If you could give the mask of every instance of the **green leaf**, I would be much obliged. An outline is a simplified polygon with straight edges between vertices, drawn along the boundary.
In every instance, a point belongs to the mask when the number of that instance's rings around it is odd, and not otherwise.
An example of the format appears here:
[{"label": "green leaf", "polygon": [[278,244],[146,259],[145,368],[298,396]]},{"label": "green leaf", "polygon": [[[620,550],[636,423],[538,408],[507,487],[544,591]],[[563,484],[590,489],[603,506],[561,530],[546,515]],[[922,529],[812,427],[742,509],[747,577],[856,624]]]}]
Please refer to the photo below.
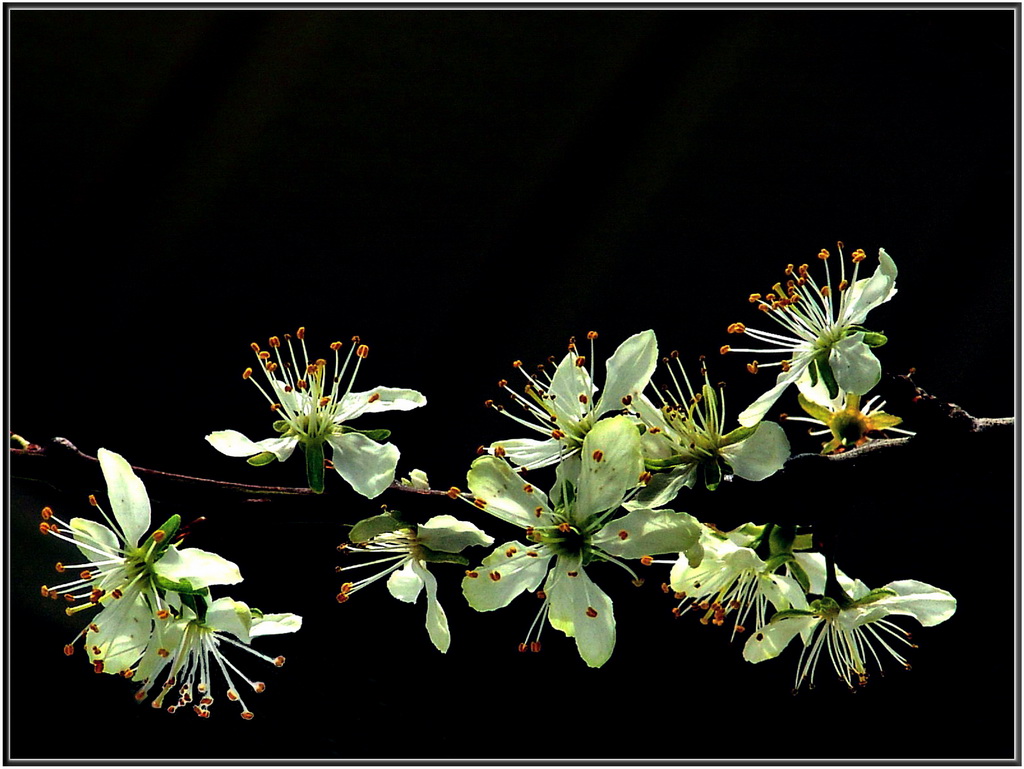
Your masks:
[{"label": "green leaf", "polygon": [[359,433],[378,443],[385,443],[391,435],[391,431],[387,429],[376,429],[362,430],[350,427],[346,425],[340,425],[342,434],[349,433]]},{"label": "green leaf", "polygon": [[253,466],[263,466],[274,462],[277,458],[273,452],[264,452],[247,458],[248,463]]},{"label": "green leaf", "polygon": [[307,481],[310,489],[316,493],[323,493],[325,480],[324,475],[325,472],[323,442],[310,443],[302,444],[306,460]]},{"label": "green leaf", "polygon": [[349,533],[349,540],[356,543],[363,543],[367,542],[377,535],[402,528],[402,522],[389,513],[383,513],[362,520],[356,523]]},{"label": "green leaf", "polygon": [[865,332],[864,335],[863,340],[869,347],[879,347],[885,345],[887,342],[887,337],[883,334],[875,332]]}]

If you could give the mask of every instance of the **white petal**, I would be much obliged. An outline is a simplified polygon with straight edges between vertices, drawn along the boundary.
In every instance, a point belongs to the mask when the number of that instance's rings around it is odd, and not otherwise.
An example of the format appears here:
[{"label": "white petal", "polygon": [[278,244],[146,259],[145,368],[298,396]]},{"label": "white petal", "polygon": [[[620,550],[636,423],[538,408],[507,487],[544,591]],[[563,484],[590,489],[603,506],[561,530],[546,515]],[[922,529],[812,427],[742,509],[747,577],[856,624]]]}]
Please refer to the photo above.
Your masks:
[{"label": "white petal", "polygon": [[516,465],[527,465],[535,469],[548,466],[557,462],[563,450],[561,442],[552,438],[542,440],[530,439],[514,439],[497,441],[491,444],[490,449],[499,448],[504,449],[506,458]]},{"label": "white petal", "polygon": [[188,548],[180,549],[172,545],[154,566],[154,570],[157,574],[175,582],[186,580],[192,587],[197,589],[211,585],[226,584],[237,584],[243,580],[237,565],[215,553],[209,552],[196,548]]},{"label": "white petal", "polygon": [[593,415],[595,419],[609,411],[623,409],[622,399],[626,397],[636,400],[647,386],[657,364],[658,356],[657,338],[651,329],[636,334],[625,340],[607,361],[603,393]]},{"label": "white petal", "polygon": [[400,453],[397,447],[390,443],[380,444],[359,433],[348,433],[343,435],[331,435],[326,440],[334,448],[333,461],[334,468],[357,492],[368,498],[376,498],[392,483]]},{"label": "white petal", "polygon": [[221,430],[209,434],[205,438],[215,449],[228,456],[235,457],[248,457],[261,453],[264,449],[241,433],[234,430]]},{"label": "white petal", "polygon": [[151,517],[150,502],[143,484],[123,457],[113,452],[100,448],[97,455],[107,486],[107,492],[114,517],[130,545],[135,546],[150,527]]},{"label": "white petal", "polygon": [[687,487],[692,488],[696,480],[699,463],[690,463],[676,466],[667,471],[655,473],[652,478],[633,500],[625,504],[626,509],[646,508],[651,509],[667,505],[675,499],[682,488]]},{"label": "white petal", "polygon": [[640,436],[636,425],[624,414],[597,423],[584,440],[581,457],[582,465],[574,520],[580,523],[599,513],[619,507],[626,492],[638,486],[644,467],[640,449]]},{"label": "white petal", "polygon": [[689,550],[699,541],[702,527],[693,517],[686,513],[677,513],[672,511],[639,509],[606,524],[592,539],[592,543],[610,555],[625,558],[640,558],[645,555],[661,554]]},{"label": "white petal", "polygon": [[247,604],[227,597],[223,597],[212,602],[209,606],[204,624],[218,631],[232,634],[246,643],[250,643],[250,630],[252,622],[251,612]]},{"label": "white petal", "polygon": [[895,285],[898,270],[893,260],[883,249],[879,249],[879,264],[871,277],[867,279],[859,280],[848,289],[850,293],[842,320],[845,325],[855,325],[864,323],[869,312],[876,307],[890,300],[897,292]]},{"label": "white petal", "polygon": [[485,546],[493,543],[495,539],[471,523],[457,519],[450,515],[438,515],[417,526],[417,538],[424,545],[432,550],[452,553],[456,553],[470,546],[480,545]]},{"label": "white petal", "polygon": [[437,649],[443,653],[447,653],[450,643],[450,633],[446,615],[437,598],[437,583],[433,575],[422,565],[417,561],[413,561],[413,567],[419,575],[426,587],[427,605],[426,627],[430,638]]},{"label": "white petal", "polygon": [[829,363],[839,387],[848,393],[863,395],[869,392],[881,379],[881,365],[869,346],[863,341],[864,333],[860,332],[842,339],[831,349]]},{"label": "white petal", "polygon": [[947,620],[956,612],[957,601],[949,592],[915,580],[903,580],[890,583],[884,587],[896,591],[896,596],[884,598],[853,610],[856,624],[874,621],[890,614],[912,616],[924,627],[931,627]]},{"label": "white petal", "polygon": [[812,615],[788,615],[784,617],[776,615],[767,625],[754,633],[746,642],[743,652],[744,659],[752,663],[756,663],[777,657],[793,638],[811,630],[816,624],[824,620]]},{"label": "white petal", "polygon": [[463,592],[471,607],[479,611],[489,611],[504,607],[523,591],[535,591],[545,577],[552,554],[542,547],[535,548],[513,541],[499,547],[484,559],[480,567],[474,570],[476,577],[465,576],[462,583]]},{"label": "white petal", "polygon": [[280,613],[276,614],[265,614],[260,617],[253,617],[250,632],[251,637],[267,635],[276,635],[295,632],[301,628],[302,620],[300,616],[289,613]]},{"label": "white petal", "polygon": [[810,361],[810,357],[805,354],[800,354],[793,357],[789,371],[779,373],[775,385],[756,400],[737,416],[740,425],[748,427],[758,423],[767,413],[788,386],[797,381],[804,372]]},{"label": "white petal", "polygon": [[128,669],[143,655],[153,631],[153,616],[143,598],[139,596],[132,602],[114,600],[93,617],[89,630],[86,635],[86,647],[91,662],[103,661],[102,672],[116,674]]},{"label": "white petal", "polygon": [[732,469],[735,475],[750,481],[759,481],[770,476],[782,468],[790,455],[790,444],[784,430],[777,423],[764,421],[758,425],[753,435],[738,443],[721,449],[721,453]]},{"label": "white petal", "polygon": [[98,549],[112,557],[119,557],[122,551],[121,545],[115,533],[105,525],[86,519],[75,517],[68,522],[72,531],[72,535],[78,545],[79,549],[86,557],[88,561],[102,560],[102,555],[95,550]]},{"label": "white petal", "polygon": [[508,463],[497,457],[487,455],[475,459],[467,475],[467,482],[470,490],[476,498],[484,503],[483,509],[501,519],[524,528],[537,525],[543,525],[549,522],[550,509],[546,495],[512,470]]},{"label": "white petal", "polygon": [[578,651],[589,667],[601,667],[610,657],[615,647],[615,623],[612,601],[588,576],[579,563],[579,559],[560,557],[552,570],[545,587],[550,603],[548,619],[551,625],[571,637],[575,637]]},{"label": "white petal", "polygon": [[580,401],[580,395],[585,396],[587,404],[593,403],[596,389],[586,366],[576,366],[577,354],[569,351],[556,368],[548,388],[549,404],[563,421],[567,419],[575,424],[591,408]]},{"label": "white petal", "polygon": [[294,451],[298,443],[298,439],[294,436],[290,437],[283,437],[263,439],[255,443],[260,452],[268,451],[276,455],[277,461],[284,461],[288,459]]},{"label": "white petal", "polygon": [[408,603],[415,603],[424,585],[424,581],[413,568],[414,559],[410,558],[401,569],[392,572],[387,581],[387,586],[392,596],[401,601]]}]

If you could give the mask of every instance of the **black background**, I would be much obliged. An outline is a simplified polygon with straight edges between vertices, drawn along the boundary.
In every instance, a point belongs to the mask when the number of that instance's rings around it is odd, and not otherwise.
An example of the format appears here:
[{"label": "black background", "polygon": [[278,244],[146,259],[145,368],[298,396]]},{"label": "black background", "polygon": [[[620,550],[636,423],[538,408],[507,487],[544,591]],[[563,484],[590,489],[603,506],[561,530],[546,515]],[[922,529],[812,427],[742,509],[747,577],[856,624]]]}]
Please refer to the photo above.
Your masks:
[{"label": "black background", "polygon": [[[563,352],[568,337],[597,329],[599,362],[627,335],[653,327],[663,350],[711,356],[712,377],[726,380],[733,415],[771,382],[745,373],[742,356],[717,356],[731,321],[757,322],[746,299],[838,239],[873,256],[884,246],[899,265],[898,296],[869,319],[892,340],[878,352],[892,374],[916,366],[921,387],[980,416],[1009,416],[1015,409],[1014,5],[992,9],[762,8],[359,10],[8,9],[9,188],[8,381],[10,428],[37,442],[63,435],[89,454],[105,446],[137,465],[234,481],[300,486],[301,463],[255,468],[215,453],[202,436],[231,427],[258,439],[272,434],[262,397],[240,378],[253,342],[306,325],[313,350],[358,333],[371,348],[359,385],[413,387],[427,394],[428,407],[356,423],[393,429],[402,473],[422,467],[438,489],[461,484],[478,445],[524,432],[481,405],[517,358],[531,365]],[[754,668],[722,630],[671,617],[662,566],[637,590],[618,569],[594,567],[591,574],[615,599],[619,645],[604,669],[587,670],[570,641],[548,627],[541,655],[515,653],[536,610],[528,596],[491,615],[469,611],[459,592],[460,567],[436,567],[454,641],[443,657],[427,641],[422,605],[399,604],[378,584],[339,607],[335,569],[344,526],[389,505],[419,519],[447,512],[476,522],[504,542],[517,532],[453,501],[392,492],[368,502],[332,476],[323,499],[252,503],[150,483],[157,517],[206,515],[188,541],[238,562],[246,581],[225,593],[268,611],[294,611],[306,618],[302,631],[255,644],[290,661],[279,671],[233,655],[268,691],[246,699],[257,719],[247,724],[222,696],[208,721],[134,705],[132,685],[60,653],[81,626],[37,594],[68,549],[37,534],[38,509],[49,503],[63,516],[88,515],[85,493],[104,489],[97,469],[50,484],[14,482],[8,543],[8,754],[14,758],[479,758],[483,759],[1008,758],[1014,755],[1015,511],[1011,443],[932,438],[922,450],[819,480],[791,470],[768,481],[681,496],[676,506],[723,527],[780,517],[828,516],[840,532],[840,565],[872,586],[912,577],[952,590],[961,604],[949,623],[916,634],[912,673],[896,669],[850,695],[823,663],[815,690],[790,696],[797,650]],[[793,449],[812,452],[816,443],[793,428]],[[14,474],[40,476],[25,460]]]}]

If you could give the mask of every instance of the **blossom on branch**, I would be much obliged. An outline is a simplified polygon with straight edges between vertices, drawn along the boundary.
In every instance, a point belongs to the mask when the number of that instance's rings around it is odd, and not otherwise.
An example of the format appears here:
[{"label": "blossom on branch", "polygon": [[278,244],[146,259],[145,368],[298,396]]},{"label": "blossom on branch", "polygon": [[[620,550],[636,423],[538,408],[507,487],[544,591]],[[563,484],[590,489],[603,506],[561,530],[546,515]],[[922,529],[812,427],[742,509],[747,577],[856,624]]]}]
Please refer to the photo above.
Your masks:
[{"label": "blossom on branch", "polygon": [[279,436],[254,442],[236,430],[214,431],[205,439],[220,452],[232,457],[248,457],[250,464],[261,465],[288,459],[298,446],[305,454],[308,485],[316,493],[324,490],[325,442],[332,450],[333,468],[359,493],[369,498],[377,497],[393,482],[400,451],[388,440],[389,430],[358,430],[346,424],[362,414],[410,410],[426,405],[426,398],[416,390],[382,387],[356,393],[352,389],[361,363],[367,357],[369,348],[356,337],[343,362],[340,357],[341,341],[329,345],[334,353],[333,367],[329,369],[326,359],[310,359],[306,350],[304,328],[299,328],[293,341],[291,334],[284,334],[284,343],[276,336],[269,339],[271,351],[261,350],[257,344],[252,345],[267,382],[266,388],[252,377],[253,369],[246,369],[242,377],[254,383],[271,405],[271,410],[280,417],[272,426]]}]

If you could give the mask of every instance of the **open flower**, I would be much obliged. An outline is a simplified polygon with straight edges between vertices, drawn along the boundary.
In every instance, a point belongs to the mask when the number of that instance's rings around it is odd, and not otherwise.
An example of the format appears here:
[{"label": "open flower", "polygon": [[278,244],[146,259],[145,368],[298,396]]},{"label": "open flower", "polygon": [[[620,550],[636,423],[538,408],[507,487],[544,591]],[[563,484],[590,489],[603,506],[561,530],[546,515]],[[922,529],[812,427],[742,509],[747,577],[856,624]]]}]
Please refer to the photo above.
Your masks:
[{"label": "open flower", "polygon": [[873,658],[876,668],[882,669],[879,649],[889,654],[906,668],[911,667],[895,646],[913,647],[909,633],[886,617],[897,615],[913,616],[924,628],[934,626],[950,618],[956,610],[956,599],[948,592],[916,580],[895,581],[877,590],[869,590],[859,581],[842,580],[849,595],[838,600],[828,597],[815,600],[805,609],[790,609],[776,613],[769,623],[749,638],[744,648],[744,658],[755,663],[778,656],[794,637],[801,635],[805,640],[798,665],[794,688],[795,692],[806,682],[813,688],[817,663],[824,648],[840,679],[851,689],[868,681],[868,662]]},{"label": "open flower", "polygon": [[[728,615],[734,611],[733,637],[751,628],[748,619],[753,610],[753,629],[760,629],[766,624],[767,608],[770,603],[778,611],[793,608],[807,608],[805,589],[797,578],[802,579],[810,589],[822,590],[824,585],[824,558],[819,554],[783,552],[776,554],[766,554],[767,561],[758,554],[764,539],[771,536],[774,527],[746,524],[730,533],[721,533],[704,525],[701,540],[705,555],[699,565],[691,566],[683,556],[674,563],[671,572],[670,585],[680,603],[672,612],[679,617],[694,608],[704,611],[701,623],[722,626]],[[787,573],[778,573],[784,566]]]},{"label": "open flower", "polygon": [[257,693],[264,691],[265,683],[249,679],[223,652],[232,647],[240,648],[264,661],[279,667],[285,663],[284,657],[270,657],[251,648],[250,643],[254,637],[295,632],[301,627],[301,617],[293,614],[265,614],[251,609],[244,603],[226,597],[218,599],[207,605],[203,599],[183,604],[180,616],[165,621],[130,677],[143,684],[134,696],[138,702],[144,701],[164,669],[170,668],[158,692],[151,702],[152,707],[161,709],[167,696],[176,686],[178,690],[177,701],[167,706],[169,713],[190,704],[199,717],[209,717],[214,698],[213,679],[217,670],[226,682],[226,699],[239,704],[242,718],[250,721],[254,713],[245,705],[235,678]]},{"label": "open flower", "polygon": [[[633,401],[633,407],[647,428],[641,440],[647,468],[655,473],[654,478],[637,498],[637,502],[653,507],[668,503],[682,487],[693,487],[700,479],[708,489],[715,489],[728,472],[751,481],[763,480],[782,468],[790,453],[790,445],[782,428],[771,421],[726,431],[724,382],[712,387],[701,355],[701,374],[704,381],[698,392],[694,390],[677,353],[673,352],[664,362],[675,387],[657,391],[662,404],[660,408],[643,394]],[[674,360],[679,376],[671,367]]]},{"label": "open flower", "polygon": [[869,441],[873,435],[887,430],[908,435],[915,435],[911,431],[895,428],[903,422],[901,418],[884,412],[885,401],[875,395],[861,407],[861,396],[840,391],[838,398],[817,402],[802,393],[798,394],[799,405],[811,418],[786,416],[786,421],[801,421],[821,426],[825,429],[809,430],[811,436],[832,435],[832,439],[823,444],[822,454],[827,454],[863,445]]},{"label": "open flower", "polygon": [[754,361],[747,366],[750,371],[778,366],[782,369],[774,385],[738,416],[740,424],[750,426],[760,421],[786,388],[795,383],[808,387],[823,386],[830,397],[836,397],[840,388],[846,392],[864,394],[870,391],[880,379],[881,367],[871,348],[886,343],[884,335],[868,331],[862,325],[871,310],[888,301],[895,293],[896,266],[884,249],[879,249],[879,264],[871,277],[858,280],[859,264],[867,257],[860,248],[852,254],[853,274],[847,281],[840,242],[839,246],[840,276],[834,286],[828,267],[829,252],[823,248],[818,255],[825,265],[825,282],[819,287],[805,265],[786,267],[788,278],[785,288],[778,282],[767,295],[750,294],[750,302],[785,329],[783,334],[749,328],[744,323],[732,323],[727,330],[731,333],[742,333],[768,346],[757,348],[722,347],[722,351],[784,356],[781,360],[769,363]]},{"label": "open flower", "polygon": [[108,525],[76,517],[65,523],[48,507],[42,510],[41,532],[75,544],[85,560],[73,564],[57,563],[57,572],[77,574],[73,580],[40,589],[44,596],[55,599],[62,595],[69,605],[65,611],[70,615],[92,608],[102,609],[76,639],[64,649],[70,656],[78,639],[86,636],[86,649],[97,672],[123,673],[143,654],[151,634],[154,616],[167,612],[167,592],[202,592],[209,585],[240,583],[242,578],[236,565],[213,553],[195,548],[182,548],[172,542],[181,522],[176,514],[143,540],[152,520],[150,502],[143,483],[122,456],[102,448],[96,453],[106,483],[113,520],[93,496],[89,499]]},{"label": "open flower", "polygon": [[260,465],[288,459],[299,445],[305,454],[308,484],[313,491],[322,492],[324,487],[324,443],[332,447],[334,468],[357,492],[369,498],[377,497],[392,483],[400,454],[398,448],[386,441],[391,432],[384,430],[356,430],[346,423],[364,414],[391,411],[407,411],[425,405],[427,399],[415,390],[381,387],[361,392],[352,391],[360,363],[368,356],[368,348],[355,337],[343,364],[340,358],[341,341],[330,344],[334,354],[333,369],[329,371],[326,359],[309,359],[304,341],[305,329],[300,327],[295,336],[301,348],[301,359],[296,354],[296,344],[289,333],[283,336],[288,355],[282,355],[282,341],[276,336],[269,339],[272,352],[261,350],[256,343],[252,346],[267,381],[266,388],[253,378],[251,367],[245,370],[242,377],[253,382],[270,403],[272,411],[280,417],[273,425],[279,437],[254,442],[238,431],[224,430],[211,433],[205,439],[219,451],[229,456],[248,457],[251,464]]},{"label": "open flower", "polygon": [[649,558],[652,554],[687,551],[695,563],[700,560],[699,526],[690,515],[664,510],[637,509],[616,520],[608,521],[638,485],[644,473],[638,429],[626,415],[599,421],[582,440],[580,471],[577,482],[560,464],[559,480],[551,498],[517,474],[503,459],[486,455],[475,460],[466,478],[476,506],[501,519],[525,529],[527,544],[513,541],[496,548],[476,570],[467,571],[462,588],[471,607],[483,612],[504,607],[523,591],[536,591],[543,581],[543,605],[519,650],[540,650],[540,632],[545,618],[551,625],[575,640],[580,655],[590,667],[600,667],[611,657],[615,642],[615,622],[611,600],[591,579],[584,568],[596,561],[606,561],[624,568],[638,584],[640,579],[620,558]]},{"label": "open flower", "polygon": [[437,582],[426,566],[431,562],[451,562],[467,564],[467,558],[455,555],[470,546],[493,544],[493,538],[472,524],[447,515],[436,516],[419,525],[402,523],[390,512],[358,522],[349,534],[354,546],[343,545],[338,549],[351,554],[378,556],[375,560],[338,568],[338,572],[380,564],[388,564],[384,569],[355,583],[345,582],[336,598],[341,603],[347,602],[351,594],[385,577],[389,591],[396,599],[413,604],[425,586],[427,598],[426,628],[433,645],[443,653],[450,647],[450,633],[446,615],[437,598]]},{"label": "open flower", "polygon": [[[657,362],[657,341],[653,331],[647,330],[631,336],[620,345],[605,364],[605,378],[601,395],[594,377],[587,367],[585,356],[580,355],[574,339],[570,340],[568,351],[550,376],[542,368],[536,376],[526,372],[518,360],[513,365],[528,379],[524,394],[519,394],[503,379],[499,383],[525,411],[525,418],[511,413],[491,400],[487,404],[526,427],[542,435],[544,439],[512,439],[494,442],[487,451],[493,455],[506,457],[516,465],[529,469],[548,466],[563,460],[578,457],[585,436],[600,418],[611,412],[617,412],[629,406],[648,384]],[[597,332],[588,332],[593,360]]]}]

